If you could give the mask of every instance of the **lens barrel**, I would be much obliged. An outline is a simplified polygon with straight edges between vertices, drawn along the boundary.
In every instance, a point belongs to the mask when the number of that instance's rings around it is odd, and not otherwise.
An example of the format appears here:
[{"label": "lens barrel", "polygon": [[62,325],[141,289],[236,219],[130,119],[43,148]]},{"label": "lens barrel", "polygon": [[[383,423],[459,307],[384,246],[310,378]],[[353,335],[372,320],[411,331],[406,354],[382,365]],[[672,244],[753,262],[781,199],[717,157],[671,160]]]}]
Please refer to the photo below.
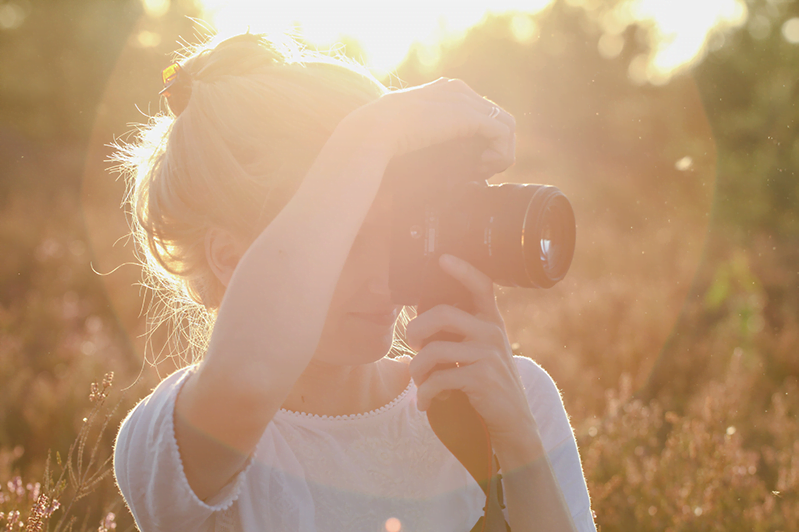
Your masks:
[{"label": "lens barrel", "polygon": [[551,287],[565,276],[571,264],[574,252],[576,236],[575,216],[569,200],[558,188],[550,186],[541,186],[535,193],[529,203],[522,230],[521,244],[523,249],[524,261],[527,277],[534,286],[545,288]]},{"label": "lens barrel", "polygon": [[452,248],[460,248],[463,257],[471,260],[497,283],[507,286],[549,288],[563,278],[570,267],[574,251],[576,231],[574,212],[567,198],[557,187],[533,184],[507,184],[468,187],[469,192],[452,205],[454,211],[444,216],[450,220],[441,225],[450,226],[449,222],[466,215],[468,222],[454,223],[445,240],[453,243],[459,240]]}]

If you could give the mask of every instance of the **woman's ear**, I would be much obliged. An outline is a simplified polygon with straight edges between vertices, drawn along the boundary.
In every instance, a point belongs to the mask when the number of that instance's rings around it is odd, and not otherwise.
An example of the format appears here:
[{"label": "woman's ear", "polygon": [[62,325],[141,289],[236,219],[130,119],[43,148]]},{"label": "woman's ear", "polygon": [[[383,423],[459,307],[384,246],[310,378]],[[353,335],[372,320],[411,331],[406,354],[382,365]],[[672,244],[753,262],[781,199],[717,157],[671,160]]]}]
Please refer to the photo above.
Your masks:
[{"label": "woman's ear", "polygon": [[208,230],[205,239],[205,245],[206,259],[212,271],[223,286],[227,287],[235,269],[239,261],[246,250],[246,246],[242,240],[229,231],[216,227]]}]

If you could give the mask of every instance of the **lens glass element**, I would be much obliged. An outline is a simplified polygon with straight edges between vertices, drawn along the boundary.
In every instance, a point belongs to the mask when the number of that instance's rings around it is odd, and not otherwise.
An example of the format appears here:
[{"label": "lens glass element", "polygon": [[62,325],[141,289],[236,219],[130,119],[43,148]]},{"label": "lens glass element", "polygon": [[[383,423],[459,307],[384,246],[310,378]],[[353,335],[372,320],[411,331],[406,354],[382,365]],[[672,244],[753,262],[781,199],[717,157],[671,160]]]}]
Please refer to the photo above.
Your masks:
[{"label": "lens glass element", "polygon": [[550,270],[553,258],[552,256],[553,250],[552,228],[550,220],[548,216],[545,216],[539,242],[540,242],[541,255],[540,255],[543,266],[546,271]]},{"label": "lens glass element", "polygon": [[570,266],[574,251],[575,237],[575,223],[573,211],[569,202],[565,195],[554,186],[539,186],[529,201],[525,215],[522,242],[525,265],[529,286],[549,288],[564,277]]}]

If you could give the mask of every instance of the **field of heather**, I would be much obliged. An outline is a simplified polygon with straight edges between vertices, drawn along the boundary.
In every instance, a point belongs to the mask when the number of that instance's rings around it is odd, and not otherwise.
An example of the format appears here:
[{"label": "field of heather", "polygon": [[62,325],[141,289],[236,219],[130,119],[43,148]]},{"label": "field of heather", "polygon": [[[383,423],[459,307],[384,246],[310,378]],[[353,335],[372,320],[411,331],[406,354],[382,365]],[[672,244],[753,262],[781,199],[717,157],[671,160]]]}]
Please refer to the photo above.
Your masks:
[{"label": "field of heather", "polygon": [[[441,44],[433,60],[423,45],[414,45],[385,84],[408,87],[444,76],[461,78],[515,115],[518,129],[517,163],[493,180],[557,184],[571,200],[577,217],[577,249],[568,277],[549,291],[499,288],[498,299],[514,351],[539,362],[556,380],[575,431],[599,529],[608,531],[789,531],[799,522],[799,112],[799,1],[746,0],[743,23],[710,34],[704,54],[664,79],[641,77],[640,66],[653,49],[652,26],[634,20],[611,32],[609,22],[625,0],[557,1],[541,12],[489,14],[461,37]],[[136,125],[159,111],[160,76],[179,35],[191,40],[199,31],[190,17],[201,15],[196,1],[173,1],[158,17],[135,1],[86,0],[45,5],[0,0],[0,354],[0,531],[136,530],[115,485],[109,463],[115,431],[126,412],[164,377],[193,356],[177,324],[152,330],[147,318],[158,305],[142,279],[122,202],[126,184],[111,168],[112,143],[132,140]],[[357,41],[339,50],[357,59]]]}]

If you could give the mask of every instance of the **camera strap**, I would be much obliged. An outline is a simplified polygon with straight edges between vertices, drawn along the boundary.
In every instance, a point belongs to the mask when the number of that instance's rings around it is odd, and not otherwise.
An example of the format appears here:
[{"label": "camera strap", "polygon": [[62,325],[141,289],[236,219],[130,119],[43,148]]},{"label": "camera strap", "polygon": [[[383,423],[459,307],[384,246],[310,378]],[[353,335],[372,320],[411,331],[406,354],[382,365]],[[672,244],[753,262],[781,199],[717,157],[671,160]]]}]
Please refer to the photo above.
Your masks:
[{"label": "camera strap", "polygon": [[498,472],[499,464],[492,450],[489,436],[482,419],[471,405],[466,395],[458,390],[450,391],[447,399],[436,398],[432,401],[427,413],[429,422],[436,435],[469,472],[482,488],[486,496],[486,502],[483,515],[472,528],[470,532],[510,532],[510,527],[505,520],[503,511],[504,507],[501,477]]}]

